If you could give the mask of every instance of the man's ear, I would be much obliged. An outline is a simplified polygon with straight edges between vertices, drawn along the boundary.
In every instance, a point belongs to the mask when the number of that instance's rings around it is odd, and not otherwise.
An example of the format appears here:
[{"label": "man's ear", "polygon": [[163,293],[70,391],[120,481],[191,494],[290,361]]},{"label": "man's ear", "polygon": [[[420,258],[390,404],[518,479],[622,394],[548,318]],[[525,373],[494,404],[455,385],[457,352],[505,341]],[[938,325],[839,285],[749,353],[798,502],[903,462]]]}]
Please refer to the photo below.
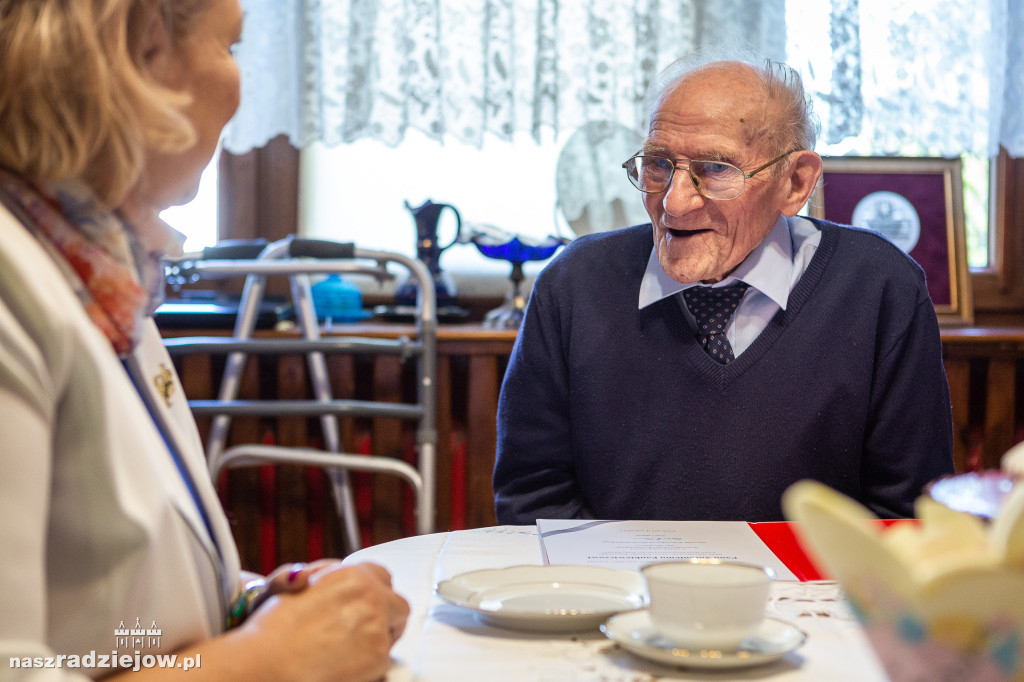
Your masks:
[{"label": "man's ear", "polygon": [[818,154],[809,150],[800,150],[792,154],[792,159],[785,178],[783,202],[780,208],[782,214],[788,217],[796,215],[808,201],[815,188],[822,171],[822,160]]}]

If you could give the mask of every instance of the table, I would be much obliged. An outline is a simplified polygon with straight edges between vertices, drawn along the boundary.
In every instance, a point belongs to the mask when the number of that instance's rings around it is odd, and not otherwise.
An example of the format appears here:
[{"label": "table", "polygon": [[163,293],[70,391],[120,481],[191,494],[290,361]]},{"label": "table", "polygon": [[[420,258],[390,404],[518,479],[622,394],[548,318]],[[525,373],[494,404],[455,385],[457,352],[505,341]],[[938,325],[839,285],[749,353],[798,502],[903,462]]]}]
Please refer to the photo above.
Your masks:
[{"label": "table", "polygon": [[873,682],[887,679],[860,626],[856,623],[834,582],[824,581],[774,583],[769,612],[796,624],[809,634],[807,643],[781,660],[764,667],[724,671],[700,671],[668,667],[637,659],[598,632],[557,635],[523,633],[484,625],[469,611],[447,604],[432,594],[434,584],[468,570],[542,564],[539,540],[534,526],[498,526],[404,538],[367,548],[346,557],[345,563],[368,561],[379,563],[391,571],[395,589],[410,602],[411,614],[405,633],[392,650],[394,665],[387,678],[388,682],[480,682],[652,682],[665,679],[720,680],[749,679],[783,681]]}]

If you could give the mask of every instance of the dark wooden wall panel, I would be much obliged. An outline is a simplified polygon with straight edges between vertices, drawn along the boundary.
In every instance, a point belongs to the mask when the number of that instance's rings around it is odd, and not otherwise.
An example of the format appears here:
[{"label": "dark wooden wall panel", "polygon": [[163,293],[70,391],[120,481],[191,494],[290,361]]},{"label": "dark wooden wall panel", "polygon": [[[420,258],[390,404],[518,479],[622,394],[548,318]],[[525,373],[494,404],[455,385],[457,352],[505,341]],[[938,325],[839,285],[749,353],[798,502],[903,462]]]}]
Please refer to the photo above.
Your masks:
[{"label": "dark wooden wall panel", "polygon": [[[515,334],[457,325],[441,327],[438,339],[438,445],[436,530],[443,531],[495,524],[491,483],[496,437],[495,416],[498,394]],[[951,392],[956,465],[962,471],[998,466],[998,456],[1014,443],[1024,439],[1024,328],[943,330],[944,355]],[[270,477],[265,468],[232,470],[222,477],[221,488],[245,567],[259,571],[280,563],[343,555],[340,528],[326,483],[319,472],[308,473],[294,467],[277,467]],[[335,396],[410,402],[416,384],[412,368],[389,356],[372,359],[332,356],[327,360]],[[365,544],[382,542],[415,533],[408,486],[397,479],[380,475],[354,474]],[[347,419],[341,421],[342,444],[346,452],[371,452],[409,459],[414,441],[412,425],[393,419]],[[304,362],[291,356],[279,363],[250,359],[241,389],[244,396],[275,391],[284,397],[302,397],[310,393]],[[283,444],[322,443],[318,420],[292,419],[271,420],[236,419],[231,438],[233,443],[258,442],[270,437]],[[223,363],[197,355],[177,360],[187,394],[194,399],[213,395]],[[412,333],[409,326],[366,324],[349,329],[366,335],[393,336]]]}]

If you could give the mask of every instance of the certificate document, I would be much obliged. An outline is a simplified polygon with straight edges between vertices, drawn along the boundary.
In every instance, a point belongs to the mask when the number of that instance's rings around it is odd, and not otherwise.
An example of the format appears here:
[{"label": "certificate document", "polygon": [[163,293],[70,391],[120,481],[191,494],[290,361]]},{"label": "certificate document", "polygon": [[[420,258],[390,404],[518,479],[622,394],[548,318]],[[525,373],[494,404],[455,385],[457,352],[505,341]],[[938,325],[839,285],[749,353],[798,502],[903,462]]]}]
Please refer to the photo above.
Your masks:
[{"label": "certificate document", "polygon": [[543,556],[546,564],[577,564],[636,570],[649,563],[697,558],[709,558],[750,563],[771,567],[778,580],[799,580],[746,522],[734,521],[619,521],[538,519],[537,526]]}]

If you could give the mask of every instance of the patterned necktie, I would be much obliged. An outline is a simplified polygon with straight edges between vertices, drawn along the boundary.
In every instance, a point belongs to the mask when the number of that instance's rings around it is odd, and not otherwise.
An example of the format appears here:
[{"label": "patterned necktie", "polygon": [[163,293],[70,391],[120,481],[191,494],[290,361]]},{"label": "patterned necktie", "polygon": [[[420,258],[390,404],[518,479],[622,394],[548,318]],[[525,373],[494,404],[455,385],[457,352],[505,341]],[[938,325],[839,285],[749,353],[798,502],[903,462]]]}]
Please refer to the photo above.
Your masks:
[{"label": "patterned necktie", "polygon": [[719,363],[727,364],[735,358],[730,344],[726,337],[725,330],[727,324],[740,302],[748,285],[741,282],[736,284],[724,287],[695,286],[687,289],[683,292],[684,299],[688,308],[695,317],[701,343],[706,352]]}]

